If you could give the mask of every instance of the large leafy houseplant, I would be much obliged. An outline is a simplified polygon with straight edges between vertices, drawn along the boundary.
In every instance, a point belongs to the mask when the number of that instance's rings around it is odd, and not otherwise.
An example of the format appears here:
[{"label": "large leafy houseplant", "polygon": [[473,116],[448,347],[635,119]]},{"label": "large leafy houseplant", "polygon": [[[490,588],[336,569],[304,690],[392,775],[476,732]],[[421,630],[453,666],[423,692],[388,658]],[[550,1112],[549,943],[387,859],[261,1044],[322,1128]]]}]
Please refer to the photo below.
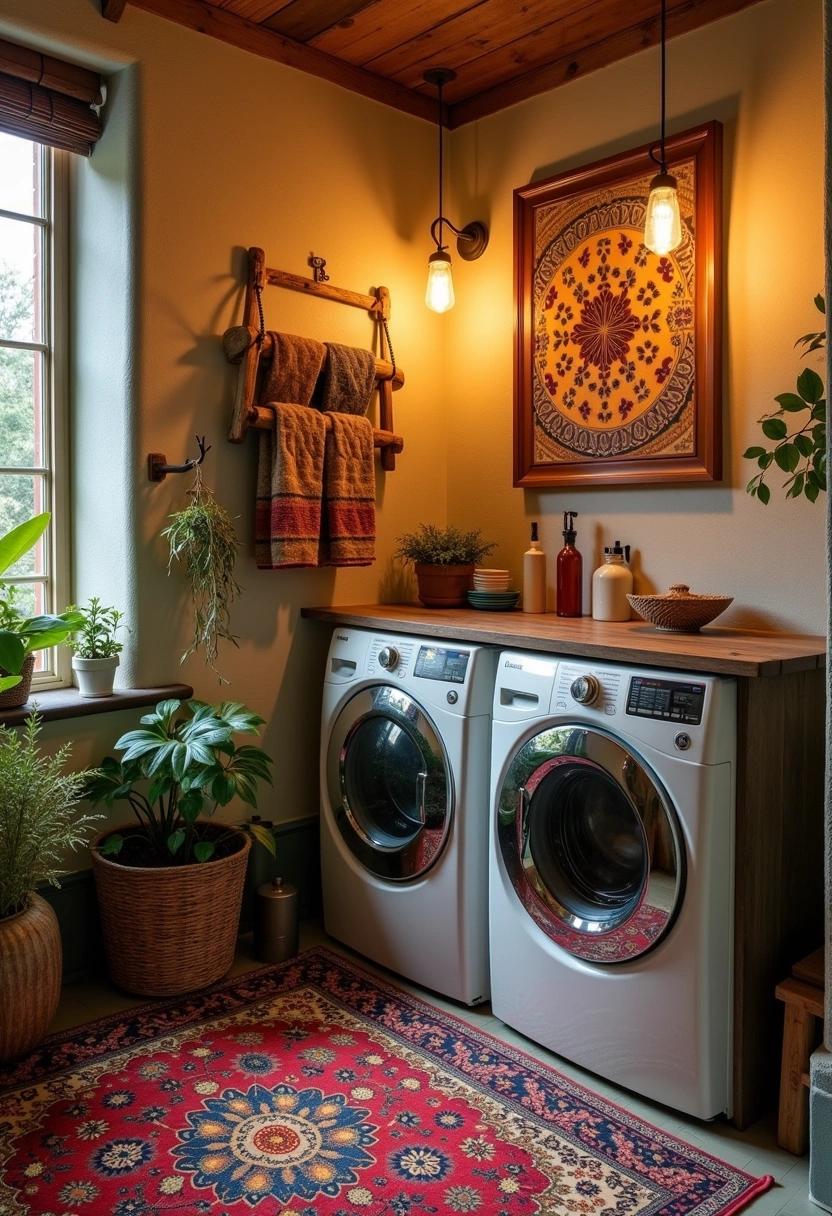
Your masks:
[{"label": "large leafy houseplant", "polygon": [[[122,758],[107,757],[90,777],[87,794],[93,805],[127,802],[137,822],[131,833],[112,832],[97,848],[102,855],[132,864],[158,866],[184,866],[211,861],[231,841],[237,829],[214,826],[210,820],[217,808],[226,806],[236,797],[256,809],[258,781],[272,783],[270,758],[259,746],[235,744],[234,735],[257,735],[265,720],[239,703],[224,702],[214,707],[198,701],[187,702],[183,714],[180,700],[165,700],[140,719],[141,727],[122,736],[115,745]],[[262,825],[249,823],[240,825],[274,854],[274,837]]]},{"label": "large leafy houseplant", "polygon": [[[80,615],[72,609],[58,615],[26,616],[17,603],[19,593],[16,585],[0,577],[0,668],[6,673],[0,677],[0,693],[15,687],[21,683],[24,664],[29,654],[63,643],[81,623]],[[21,524],[0,538],[0,576],[8,570],[36,545],[48,527],[51,517],[50,513],[45,512]]]},{"label": "large leafy houseplant", "polygon": [[0,1062],[13,1059],[31,1049],[47,1031],[59,1000],[61,979],[61,942],[55,913],[35,889],[46,882],[59,887],[58,876],[65,867],[65,852],[85,841],[87,825],[100,816],[80,815],[76,812],[87,779],[85,774],[63,772],[71,750],[68,745],[49,758],[38,749],[39,717],[30,714],[21,732],[0,727]]},{"label": "large leafy houseplant", "polygon": [[[747,492],[765,505],[771,500],[770,488],[765,479],[769,469],[774,464],[788,476],[783,485],[787,497],[798,498],[804,496],[812,503],[827,489],[826,448],[826,400],[823,380],[815,370],[807,367],[798,375],[795,392],[782,393],[774,398],[780,408],[759,420],[764,437],[773,443],[773,447],[751,446],[744,453],[744,458],[757,461],[760,471],[748,483]],[[796,345],[803,347],[803,357],[825,348],[826,337],[825,330],[807,334],[798,339]],[[814,302],[819,311],[825,315],[825,301],[823,295],[817,295]]]}]

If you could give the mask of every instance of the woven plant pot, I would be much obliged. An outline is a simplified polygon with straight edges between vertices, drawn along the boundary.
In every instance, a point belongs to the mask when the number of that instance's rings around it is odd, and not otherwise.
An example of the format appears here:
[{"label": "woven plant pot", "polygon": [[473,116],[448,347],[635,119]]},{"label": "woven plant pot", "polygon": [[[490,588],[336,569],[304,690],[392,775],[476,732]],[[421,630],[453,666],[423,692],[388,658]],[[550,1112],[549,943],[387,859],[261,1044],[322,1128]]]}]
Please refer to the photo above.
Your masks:
[{"label": "woven plant pot", "polygon": [[57,919],[51,906],[39,895],[31,893],[24,909],[15,915],[0,919],[0,1065],[12,1061],[31,1051],[47,1033],[57,1008],[60,996],[62,969],[62,948]]},{"label": "woven plant pot", "polygon": [[92,857],[109,974],[118,987],[139,995],[158,996],[176,995],[203,988],[222,978],[233,963],[250,843],[249,837],[240,831],[240,850],[219,860],[182,866],[147,868],[127,866],[100,855],[98,848],[106,837],[123,828],[103,832],[92,842]]},{"label": "woven plant pot", "polygon": [[418,587],[418,596],[421,603],[427,607],[447,608],[468,606],[468,592],[473,586],[474,564],[458,565],[450,565],[415,563],[415,571]]},{"label": "woven plant pot", "polygon": [[640,616],[661,630],[671,632],[697,632],[727,609],[733,601],[733,597],[691,593],[687,584],[673,584],[666,595],[626,595],[631,606]]},{"label": "woven plant pot", "polygon": [[[0,694],[0,710],[20,707],[26,704],[29,698],[35,662],[35,655],[31,652],[25,659],[20,673],[21,681],[18,685]],[[0,676],[8,676],[10,673],[0,666]]]}]

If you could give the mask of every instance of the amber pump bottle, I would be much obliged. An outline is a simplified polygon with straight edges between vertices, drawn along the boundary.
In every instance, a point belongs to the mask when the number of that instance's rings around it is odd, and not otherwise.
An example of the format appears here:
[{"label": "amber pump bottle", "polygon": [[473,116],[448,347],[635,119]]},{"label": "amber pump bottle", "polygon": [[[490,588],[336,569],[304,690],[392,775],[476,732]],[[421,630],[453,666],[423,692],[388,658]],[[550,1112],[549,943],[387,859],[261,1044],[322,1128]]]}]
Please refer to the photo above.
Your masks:
[{"label": "amber pump bottle", "polygon": [[580,617],[582,613],[582,585],[583,581],[582,558],[575,546],[576,534],[573,522],[578,512],[564,512],[564,524],[563,537],[565,543],[556,560],[556,612],[559,617]]}]

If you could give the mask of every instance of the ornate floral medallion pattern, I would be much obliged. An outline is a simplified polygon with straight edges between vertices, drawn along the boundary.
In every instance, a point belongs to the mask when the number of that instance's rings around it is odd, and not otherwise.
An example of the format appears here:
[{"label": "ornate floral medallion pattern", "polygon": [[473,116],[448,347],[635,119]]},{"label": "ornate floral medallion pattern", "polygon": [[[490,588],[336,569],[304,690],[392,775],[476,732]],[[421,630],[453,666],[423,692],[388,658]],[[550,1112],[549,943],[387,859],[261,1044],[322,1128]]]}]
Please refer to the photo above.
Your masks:
[{"label": "ornate floral medallion pattern", "polygon": [[600,193],[590,206],[576,214],[574,202],[559,202],[541,208],[536,218],[536,250],[533,293],[535,332],[533,394],[536,461],[613,459],[670,451],[677,455],[693,452],[695,279],[693,216],[693,161],[673,167],[678,177],[685,235],[681,247],[666,257],[657,257],[642,242],[648,181],[637,180]]},{"label": "ornate floral medallion pattern", "polygon": [[553,1214],[640,1216],[731,1216],[768,1185],[638,1120],[528,1057],[353,967],[325,950],[313,950],[292,962],[217,985],[200,996],[167,1001],[56,1036],[0,1078],[0,1215],[5,1216],[159,1216],[208,1212],[236,1216],[256,1210],[266,1216],[411,1216],[479,1212],[481,1216]]}]

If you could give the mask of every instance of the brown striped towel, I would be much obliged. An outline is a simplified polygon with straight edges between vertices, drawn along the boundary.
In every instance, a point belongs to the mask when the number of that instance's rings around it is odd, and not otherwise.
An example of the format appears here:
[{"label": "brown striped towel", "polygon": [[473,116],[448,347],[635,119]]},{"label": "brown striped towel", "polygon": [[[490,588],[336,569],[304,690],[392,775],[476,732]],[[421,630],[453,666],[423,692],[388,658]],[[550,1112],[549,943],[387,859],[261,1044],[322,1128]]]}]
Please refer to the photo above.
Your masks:
[{"label": "brown striped towel", "polygon": [[367,566],[375,560],[375,470],[372,426],[368,418],[334,412],[325,417],[327,428],[324,464],[322,528],[318,564],[336,566]]},{"label": "brown striped towel", "polygon": [[261,432],[259,452],[255,525],[255,552],[258,567],[268,569],[317,566],[321,519],[321,502],[326,423],[319,410],[308,408],[327,353],[324,344],[304,337],[274,332],[274,357],[265,377],[260,396],[261,401],[275,410],[276,430]]},{"label": "brown striped towel", "polygon": [[327,355],[321,407],[324,411],[361,415],[367,414],[375,383],[376,364],[374,355],[369,350],[341,345],[336,343],[326,343]]},{"label": "brown striped towel", "polygon": [[259,457],[255,530],[255,551],[257,567],[264,569],[317,566],[321,527],[322,484],[326,433],[326,420],[320,412],[306,406],[287,403],[271,403],[277,417],[275,431],[262,431]]}]

